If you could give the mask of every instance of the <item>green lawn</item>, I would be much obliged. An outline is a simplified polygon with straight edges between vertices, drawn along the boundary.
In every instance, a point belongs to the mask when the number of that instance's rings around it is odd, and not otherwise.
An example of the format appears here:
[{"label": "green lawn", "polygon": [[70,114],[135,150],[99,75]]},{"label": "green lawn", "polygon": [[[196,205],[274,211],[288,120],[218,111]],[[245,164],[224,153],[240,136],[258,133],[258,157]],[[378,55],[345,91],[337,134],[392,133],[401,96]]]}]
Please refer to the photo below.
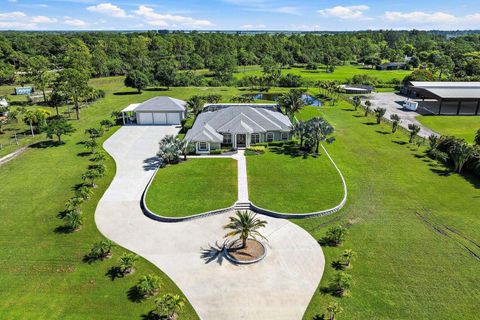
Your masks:
[{"label": "green lawn", "polygon": [[336,298],[316,292],[303,319],[310,320],[323,313],[328,301],[337,300],[344,309],[340,319],[477,319],[480,311],[479,262],[468,250],[480,256],[480,221],[478,217],[480,180],[444,171],[443,167],[423,156],[422,150],[404,143],[409,140],[403,132],[391,134],[389,126],[385,124],[379,126],[365,125],[374,120],[361,117],[342,101],[338,107],[306,108],[298,116],[305,119],[317,115],[324,116],[335,128],[336,141],[327,148],[344,175],[349,189],[349,196],[346,207],[337,214],[331,216],[297,220],[292,220],[318,239],[324,235],[328,227],[342,223],[350,227],[346,243],[339,248],[323,247],[326,258],[326,268],[320,287],[326,286],[334,273],[331,263],[338,258],[342,250],[351,248],[358,253],[358,257],[349,271],[355,283],[350,297]]},{"label": "green lawn", "polygon": [[[317,70],[307,70],[304,68],[293,67],[289,69],[282,69],[282,74],[286,74],[289,73],[301,76],[312,81],[331,80],[345,81],[350,79],[357,74],[366,74],[375,77],[384,82],[387,82],[394,79],[401,80],[412,72],[411,71],[405,70],[380,71],[373,69],[366,69],[360,66],[352,66],[349,65],[345,66],[338,66],[333,73],[327,73],[322,67]],[[245,69],[240,67],[235,75],[238,80],[246,76],[254,75],[258,76],[262,74],[262,68],[259,66],[252,66]]]},{"label": "green lawn", "polygon": [[200,213],[232,206],[235,202],[237,198],[237,165],[234,159],[226,158],[191,159],[176,165],[168,166],[159,170],[158,171],[147,193],[146,200],[148,208],[159,215],[170,217],[180,217],[189,216]]},{"label": "green lawn", "polygon": [[468,143],[473,143],[474,138],[476,131],[480,129],[480,116],[418,116],[417,119],[419,121],[424,125],[439,133],[443,135],[454,136],[465,139]]},{"label": "green lawn", "polygon": [[305,213],[319,211],[333,207],[339,203],[343,196],[343,189],[340,177],[327,156],[323,154],[317,158],[312,157],[304,158],[300,156],[292,156],[281,152],[282,148],[274,148],[261,155],[252,155],[247,157],[247,164],[250,200],[255,204],[261,207],[284,213]]}]

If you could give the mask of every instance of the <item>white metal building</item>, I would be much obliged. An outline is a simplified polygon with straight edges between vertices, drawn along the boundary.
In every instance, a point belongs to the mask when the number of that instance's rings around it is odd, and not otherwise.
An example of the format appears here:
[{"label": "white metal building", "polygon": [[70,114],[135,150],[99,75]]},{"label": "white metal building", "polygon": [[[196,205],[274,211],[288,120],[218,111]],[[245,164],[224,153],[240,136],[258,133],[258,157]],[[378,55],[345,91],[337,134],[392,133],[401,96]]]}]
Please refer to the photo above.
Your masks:
[{"label": "white metal building", "polygon": [[186,102],[181,100],[165,96],[158,96],[139,104],[131,104],[122,110],[123,123],[133,123],[135,122],[139,125],[180,125],[182,120],[186,117]]}]

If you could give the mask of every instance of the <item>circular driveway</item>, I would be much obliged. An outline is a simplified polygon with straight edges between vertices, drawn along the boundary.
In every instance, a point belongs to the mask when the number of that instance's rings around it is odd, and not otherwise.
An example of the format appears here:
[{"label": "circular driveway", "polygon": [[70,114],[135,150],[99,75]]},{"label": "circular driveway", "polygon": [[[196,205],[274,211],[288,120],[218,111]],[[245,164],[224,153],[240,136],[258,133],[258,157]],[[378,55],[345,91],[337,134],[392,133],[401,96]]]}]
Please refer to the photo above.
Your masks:
[{"label": "circular driveway", "polygon": [[168,275],[178,286],[190,301],[201,319],[301,319],[306,308],[320,281],[324,268],[324,257],[320,246],[306,231],[287,220],[261,216],[269,222],[263,233],[269,240],[266,244],[268,253],[264,260],[252,265],[234,265],[216,253],[216,243],[221,244],[225,233],[222,226],[228,222],[228,214],[213,216],[176,223],[165,223],[153,220],[144,215],[140,206],[142,192],[155,171],[154,158],[160,139],[167,134],[177,134],[178,128],[166,126],[124,126],[104,143],[104,147],[116,161],[117,171],[114,179],[97,206],[95,220],[100,231],[108,238],[147,259]]}]

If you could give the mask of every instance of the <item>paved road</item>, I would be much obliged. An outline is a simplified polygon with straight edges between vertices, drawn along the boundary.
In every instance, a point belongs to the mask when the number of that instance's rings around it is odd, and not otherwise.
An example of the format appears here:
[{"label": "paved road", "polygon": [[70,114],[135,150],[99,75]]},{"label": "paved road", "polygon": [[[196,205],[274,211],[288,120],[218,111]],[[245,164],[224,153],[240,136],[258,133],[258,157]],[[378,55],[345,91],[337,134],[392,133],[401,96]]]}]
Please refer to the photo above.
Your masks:
[{"label": "paved road", "polygon": [[293,320],[301,318],[322,276],[325,262],[321,248],[317,243],[305,230],[286,220],[262,216],[269,223],[264,233],[268,238],[266,259],[256,264],[244,266],[236,266],[219,257],[215,257],[215,251],[208,247],[217,241],[222,242],[224,233],[222,226],[227,223],[228,215],[220,215],[176,223],[164,223],[148,219],[140,209],[140,199],[144,188],[154,172],[154,155],[158,147],[158,141],[166,134],[176,133],[179,129],[172,127],[150,126],[127,126],[122,128],[104,143],[104,147],[114,158],[117,164],[116,176],[100,201],[96,210],[95,219],[99,230],[108,238],[146,258],[171,277],[189,299],[201,319],[284,319]]},{"label": "paved road", "polygon": [[430,129],[422,125],[416,118],[417,116],[421,116],[420,114],[414,111],[410,111],[402,109],[402,103],[406,98],[402,96],[395,93],[387,92],[383,92],[379,93],[374,93],[367,98],[372,102],[372,110],[377,107],[382,107],[387,109],[386,113],[383,118],[390,120],[390,115],[394,113],[398,114],[401,119],[400,125],[408,130],[408,125],[412,123],[419,125],[421,129],[419,133],[419,136],[427,138],[433,134],[437,135],[439,134]]}]

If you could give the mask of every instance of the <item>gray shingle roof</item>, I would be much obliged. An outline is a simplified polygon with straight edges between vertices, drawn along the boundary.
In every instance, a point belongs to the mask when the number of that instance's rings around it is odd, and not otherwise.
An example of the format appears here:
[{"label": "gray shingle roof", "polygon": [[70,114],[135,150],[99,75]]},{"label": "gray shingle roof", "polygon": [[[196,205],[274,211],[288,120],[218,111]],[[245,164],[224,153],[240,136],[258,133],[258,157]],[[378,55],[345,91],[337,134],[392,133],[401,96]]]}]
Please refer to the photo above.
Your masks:
[{"label": "gray shingle roof", "polygon": [[439,82],[415,81],[411,82],[413,89],[418,88],[423,89],[442,99],[473,99],[480,98],[480,82]]},{"label": "gray shingle roof", "polygon": [[185,101],[165,96],[158,96],[141,103],[137,108],[136,106],[135,111],[140,111],[147,112],[151,111],[153,112],[157,111],[174,112],[174,111],[181,112],[185,111],[185,107],[186,103]]},{"label": "gray shingle roof", "polygon": [[[263,133],[269,131],[290,131],[292,125],[288,117],[277,111],[260,108],[256,108],[255,105],[237,105],[214,111],[208,111],[199,114],[193,126],[186,134],[185,139],[192,141],[217,142],[221,142],[223,138],[222,133]],[[213,139],[205,139],[213,135]],[[206,140],[199,140],[201,138]]]}]

